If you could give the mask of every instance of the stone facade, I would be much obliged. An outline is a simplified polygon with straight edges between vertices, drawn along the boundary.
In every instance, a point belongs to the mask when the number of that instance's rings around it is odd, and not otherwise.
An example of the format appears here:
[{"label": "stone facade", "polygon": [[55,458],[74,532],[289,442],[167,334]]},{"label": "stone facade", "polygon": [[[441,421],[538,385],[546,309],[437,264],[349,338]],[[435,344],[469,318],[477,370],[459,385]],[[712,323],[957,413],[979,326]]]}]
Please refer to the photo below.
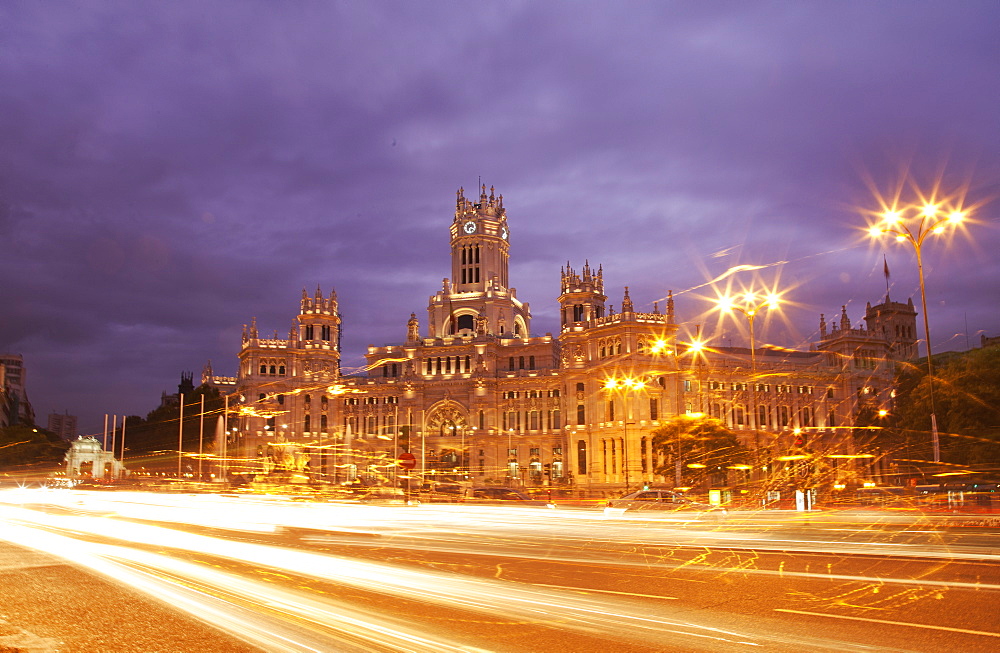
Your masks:
[{"label": "stone facade", "polygon": [[851,427],[862,406],[887,407],[895,360],[916,357],[914,305],[886,301],[865,311],[866,327],[852,328],[845,309],[832,330],[821,316],[820,339],[807,351],[768,348],[716,347],[696,354],[678,334],[694,332],[676,319],[672,295],[650,312],[636,311],[626,286],[618,312],[606,300],[602,267],[562,268],[559,334],[532,335],[530,304],[520,301],[507,273],[512,236],[502,197],[484,186],[473,203],[459,189],[450,230],[451,274],[429,300],[424,324],[411,312],[401,344],[368,347],[365,373],[346,377],[340,372],[339,315],[336,293],[304,293],[288,338],[261,338],[255,320],[244,331],[235,386],[228,450],[233,472],[295,469],[321,481],[343,483],[358,478],[377,483],[398,473],[392,462],[404,450],[415,454],[418,471],[464,477],[477,484],[558,485],[603,491],[674,481],[654,473],[661,460],[651,448],[651,432],[678,414],[704,413],[725,421],[749,447],[790,445],[804,434],[817,447],[847,455],[856,453]]}]

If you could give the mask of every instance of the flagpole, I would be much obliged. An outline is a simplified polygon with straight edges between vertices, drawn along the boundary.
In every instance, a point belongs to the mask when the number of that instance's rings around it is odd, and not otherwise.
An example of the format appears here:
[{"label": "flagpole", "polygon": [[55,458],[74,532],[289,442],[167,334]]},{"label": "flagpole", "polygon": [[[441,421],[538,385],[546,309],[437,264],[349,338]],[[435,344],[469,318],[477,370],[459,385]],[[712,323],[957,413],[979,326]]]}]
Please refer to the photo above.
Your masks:
[{"label": "flagpole", "polygon": [[890,273],[887,262],[886,256],[887,255],[883,254],[884,262],[884,274],[886,282],[886,302],[890,301],[889,300],[889,285]]}]

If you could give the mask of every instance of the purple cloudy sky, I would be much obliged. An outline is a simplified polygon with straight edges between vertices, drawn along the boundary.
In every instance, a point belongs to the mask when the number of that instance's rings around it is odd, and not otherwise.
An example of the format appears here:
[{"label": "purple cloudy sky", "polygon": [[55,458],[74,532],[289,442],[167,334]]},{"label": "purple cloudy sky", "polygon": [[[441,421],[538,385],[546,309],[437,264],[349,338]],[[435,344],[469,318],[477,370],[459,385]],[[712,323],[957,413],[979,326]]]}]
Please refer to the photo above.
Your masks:
[{"label": "purple cloudy sky", "polygon": [[560,265],[603,262],[610,303],[619,306],[625,284],[640,310],[674,290],[681,320],[704,323],[717,344],[742,343],[739,325],[708,318],[705,282],[738,265],[769,265],[731,280],[782,285],[794,303],[762,331],[761,341],[803,348],[816,336],[820,312],[833,319],[845,303],[853,322],[884,295],[883,252],[889,257],[893,299],[919,301],[914,252],[894,243],[872,247],[862,230],[865,209],[878,209],[878,193],[891,194],[905,173],[921,187],[959,195],[978,220],[962,234],[930,244],[925,253],[934,350],[962,349],[1000,331],[1000,232],[996,221],[1000,173],[1000,7],[997,2],[240,2],[190,2],[2,3],[0,14],[0,350],[25,356],[29,395],[43,424],[49,411],[78,413],[82,430],[97,431],[104,412],[146,415],[186,369],[198,373],[209,358],[219,373],[234,373],[241,327],[256,315],[262,332],[287,334],[302,288],[337,288],[344,318],[345,368],[359,365],[365,345],[400,342],[411,310],[425,321],[427,298],[448,274],[448,229],[458,186],[472,196],[479,177],[505,195],[512,232],[512,283],[533,308],[535,333],[555,332]]}]

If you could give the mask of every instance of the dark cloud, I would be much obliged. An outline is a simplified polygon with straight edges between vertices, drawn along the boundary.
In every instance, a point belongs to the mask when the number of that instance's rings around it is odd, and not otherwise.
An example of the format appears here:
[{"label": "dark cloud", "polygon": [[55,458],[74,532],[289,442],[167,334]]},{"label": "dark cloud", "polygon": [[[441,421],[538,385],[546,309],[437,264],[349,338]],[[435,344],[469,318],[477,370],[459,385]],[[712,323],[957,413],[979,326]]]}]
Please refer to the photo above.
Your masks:
[{"label": "dark cloud", "polygon": [[[410,3],[236,3],[205,2],[150,5],[9,3],[0,8],[0,201],[1,349],[25,354],[30,396],[40,414],[68,408],[94,429],[102,412],[146,413],[183,370],[198,370],[209,357],[219,372],[233,372],[240,328],[256,315],[261,330],[287,333],[302,288],[337,288],[345,318],[346,365],[359,363],[365,346],[401,340],[410,311],[423,318],[427,299],[449,273],[447,231],[457,186],[473,194],[479,178],[504,194],[512,229],[512,283],[534,310],[536,332],[555,331],[559,266],[603,263],[611,302],[619,306],[624,285],[643,308],[674,290],[680,317],[714,327],[704,283],[738,264],[769,266],[734,280],[782,283],[796,303],[766,336],[786,346],[805,346],[816,331],[819,312],[831,317],[845,304],[853,321],[885,293],[881,256],[890,260],[893,299],[918,298],[913,252],[891,243],[871,247],[861,230],[865,215],[907,174],[924,188],[963,189],[978,218],[965,235],[927,244],[926,255],[934,346],[961,349],[981,331],[1000,334],[996,208],[1000,144],[994,120],[1000,100],[998,9],[994,2],[828,3]],[[737,324],[723,324],[717,338],[741,338]]]}]

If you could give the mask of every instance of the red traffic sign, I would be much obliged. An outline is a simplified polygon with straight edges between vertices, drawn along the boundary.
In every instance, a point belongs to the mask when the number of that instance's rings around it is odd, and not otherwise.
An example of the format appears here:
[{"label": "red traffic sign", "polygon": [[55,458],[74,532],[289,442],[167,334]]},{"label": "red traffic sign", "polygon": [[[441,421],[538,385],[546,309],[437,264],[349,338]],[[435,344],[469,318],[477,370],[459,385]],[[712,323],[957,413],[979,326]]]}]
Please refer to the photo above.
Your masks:
[{"label": "red traffic sign", "polygon": [[411,453],[407,452],[403,452],[398,456],[397,464],[401,467],[408,470],[415,468],[416,464],[416,460],[415,456]]}]

